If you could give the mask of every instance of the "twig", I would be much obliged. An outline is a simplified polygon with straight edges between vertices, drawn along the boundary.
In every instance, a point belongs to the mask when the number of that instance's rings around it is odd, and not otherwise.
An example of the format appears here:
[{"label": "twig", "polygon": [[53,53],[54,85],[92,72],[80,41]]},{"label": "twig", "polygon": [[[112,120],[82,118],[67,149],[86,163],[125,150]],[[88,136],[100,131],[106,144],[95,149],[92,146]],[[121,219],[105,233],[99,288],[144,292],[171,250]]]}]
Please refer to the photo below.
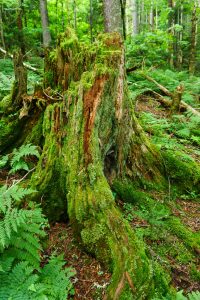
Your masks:
[{"label": "twig", "polygon": [[15,186],[21,182],[32,172],[37,168],[35,167],[33,168],[26,173],[22,178],[18,180],[12,185],[7,189],[5,193]]},{"label": "twig", "polygon": [[50,99],[50,100],[57,101],[61,101],[64,99],[58,98],[57,99],[52,97],[49,95],[43,90],[44,95]]}]

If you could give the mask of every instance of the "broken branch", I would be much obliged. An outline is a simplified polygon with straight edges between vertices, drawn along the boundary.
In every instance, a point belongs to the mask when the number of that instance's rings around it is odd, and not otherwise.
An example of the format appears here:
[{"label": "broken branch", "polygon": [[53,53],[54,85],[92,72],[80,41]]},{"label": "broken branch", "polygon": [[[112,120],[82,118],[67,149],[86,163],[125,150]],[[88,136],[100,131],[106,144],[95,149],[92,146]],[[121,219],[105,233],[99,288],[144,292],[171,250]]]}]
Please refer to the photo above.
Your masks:
[{"label": "broken branch", "polygon": [[[28,64],[23,62],[24,67],[27,68],[27,69],[32,71],[38,74],[40,74],[40,71],[32,66],[28,65]],[[0,52],[1,52],[6,55],[10,58],[13,59],[13,55],[8,52],[2,48],[0,46]]]}]

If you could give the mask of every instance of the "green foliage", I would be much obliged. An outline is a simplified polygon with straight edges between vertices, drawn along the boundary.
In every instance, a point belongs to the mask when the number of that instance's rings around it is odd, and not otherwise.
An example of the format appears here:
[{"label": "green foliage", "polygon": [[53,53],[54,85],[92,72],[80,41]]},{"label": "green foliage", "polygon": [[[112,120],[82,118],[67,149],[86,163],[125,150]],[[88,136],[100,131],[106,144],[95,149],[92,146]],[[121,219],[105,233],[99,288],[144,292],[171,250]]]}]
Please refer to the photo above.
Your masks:
[{"label": "green foliage", "polygon": [[166,62],[168,54],[168,45],[170,38],[169,34],[163,31],[159,30],[158,30],[154,32],[143,32],[127,40],[127,59],[128,65],[132,67],[132,66],[136,64],[136,63],[145,65],[146,66],[158,65],[161,66],[166,66]]},{"label": "green foliage", "polygon": [[15,184],[10,187],[4,186],[0,189],[0,283],[0,299],[28,299],[32,300],[55,299],[62,300],[66,299],[68,294],[73,292],[72,285],[69,278],[75,274],[68,268],[62,269],[64,265],[63,256],[55,257],[51,257],[48,263],[42,268],[40,267],[41,261],[41,254],[42,248],[39,240],[45,236],[44,228],[48,225],[46,220],[42,214],[40,208],[32,203],[29,203],[24,209],[19,207],[20,203],[27,196],[35,192],[30,189],[25,189]]},{"label": "green foliage", "polygon": [[[175,150],[182,151],[182,159],[184,156],[184,161],[188,161],[194,162],[194,158],[187,155],[192,153],[191,147],[198,146],[200,145],[200,133],[199,131],[200,121],[199,117],[190,114],[186,114],[174,115],[170,118],[161,118],[151,113],[144,112],[140,116],[140,120],[145,131],[146,131],[151,135],[151,139],[154,144],[161,150]],[[198,148],[193,151],[195,151],[195,155],[199,156]]]},{"label": "green foliage", "polygon": [[[13,174],[20,170],[30,171],[29,170],[29,166],[27,162],[24,160],[29,156],[34,156],[38,158],[40,157],[37,147],[31,144],[25,144],[27,145],[23,145],[18,149],[14,149],[12,154],[11,155],[10,163],[11,169],[9,173]],[[9,156],[7,155],[6,155],[2,157],[0,161],[0,168],[2,168],[6,166],[9,160]]]},{"label": "green foliage", "polygon": [[18,150],[16,149],[15,148],[12,154],[13,154],[13,156],[10,163],[12,168],[10,173],[14,173],[19,170],[23,170],[21,169],[28,171],[29,169],[28,165],[25,161],[24,159],[28,156],[36,156],[38,159],[40,156],[36,146],[29,144],[25,144],[27,145],[22,145]]},{"label": "green foliage", "polygon": [[[178,291],[175,296],[174,300],[199,300],[200,298],[200,293],[199,291],[188,293],[186,297],[185,295],[184,297],[183,292],[182,290],[180,291]],[[168,298],[168,296],[166,297],[162,297],[162,299],[155,298],[152,300],[171,300],[171,299],[170,295]]]}]

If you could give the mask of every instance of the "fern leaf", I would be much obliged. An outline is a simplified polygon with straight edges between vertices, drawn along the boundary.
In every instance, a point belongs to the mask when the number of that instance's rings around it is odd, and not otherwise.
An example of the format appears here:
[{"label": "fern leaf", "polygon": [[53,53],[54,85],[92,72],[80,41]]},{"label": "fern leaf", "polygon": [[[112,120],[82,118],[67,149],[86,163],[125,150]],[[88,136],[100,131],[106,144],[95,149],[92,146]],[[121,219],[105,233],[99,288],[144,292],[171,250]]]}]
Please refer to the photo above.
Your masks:
[{"label": "fern leaf", "polygon": [[189,300],[199,300],[200,298],[200,292],[198,291],[194,292],[193,292],[189,294],[188,295]]},{"label": "fern leaf", "polygon": [[17,150],[18,149],[14,149],[13,154],[13,156],[11,160],[11,166],[12,166],[17,162],[18,162],[23,158],[27,156],[36,156],[38,159],[40,156],[40,155],[38,151],[36,146],[29,144],[25,145],[23,145]]},{"label": "fern leaf", "polygon": [[0,169],[5,167],[8,162],[9,158],[9,157],[10,156],[7,155],[3,156],[0,160]]}]

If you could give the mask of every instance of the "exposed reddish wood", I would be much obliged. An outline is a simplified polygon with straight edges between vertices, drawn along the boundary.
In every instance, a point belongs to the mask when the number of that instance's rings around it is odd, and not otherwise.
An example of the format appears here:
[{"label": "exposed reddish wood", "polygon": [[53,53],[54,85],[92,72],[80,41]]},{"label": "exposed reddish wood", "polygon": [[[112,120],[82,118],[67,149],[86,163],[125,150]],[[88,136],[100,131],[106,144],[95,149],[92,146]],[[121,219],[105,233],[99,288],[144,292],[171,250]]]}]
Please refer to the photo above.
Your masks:
[{"label": "exposed reddish wood", "polygon": [[85,93],[84,98],[84,117],[85,121],[84,136],[84,145],[85,161],[87,166],[90,162],[91,162],[92,158],[89,147],[90,145],[90,141],[91,135],[95,120],[96,112],[101,100],[102,93],[104,88],[104,86],[105,82],[107,78],[104,74],[104,76],[97,78],[96,79],[91,89]]}]

